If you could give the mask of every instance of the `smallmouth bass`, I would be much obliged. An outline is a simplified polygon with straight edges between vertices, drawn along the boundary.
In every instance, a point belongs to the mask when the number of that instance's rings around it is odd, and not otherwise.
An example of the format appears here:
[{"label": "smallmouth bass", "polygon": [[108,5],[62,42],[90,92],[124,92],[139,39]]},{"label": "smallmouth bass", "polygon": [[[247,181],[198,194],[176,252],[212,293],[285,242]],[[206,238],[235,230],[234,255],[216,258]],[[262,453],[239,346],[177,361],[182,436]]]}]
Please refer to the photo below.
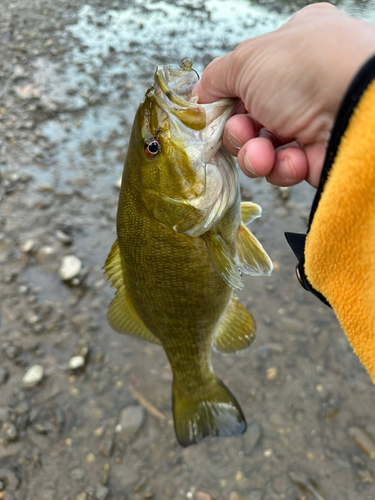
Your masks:
[{"label": "smallmouth bass", "polygon": [[117,290],[108,312],[109,324],[117,331],[162,345],[170,362],[173,374],[172,402],[176,436],[182,447],[196,443],[206,436],[235,436],[246,431],[245,418],[237,401],[228,389],[216,376],[211,365],[210,352],[212,344],[218,352],[231,353],[248,347],[254,339],[255,323],[252,316],[232,292],[243,288],[241,272],[254,275],[270,275],[273,265],[260,244],[245,225],[261,215],[260,206],[249,202],[241,204],[238,175],[234,160],[220,145],[226,120],[232,115],[236,100],[223,99],[215,103],[200,105],[192,95],[192,88],[199,78],[190,61],[185,59],[182,66],[157,66],[153,85],[148,90],[136,113],[123,172],[117,219],[117,237],[105,265],[105,273]]}]

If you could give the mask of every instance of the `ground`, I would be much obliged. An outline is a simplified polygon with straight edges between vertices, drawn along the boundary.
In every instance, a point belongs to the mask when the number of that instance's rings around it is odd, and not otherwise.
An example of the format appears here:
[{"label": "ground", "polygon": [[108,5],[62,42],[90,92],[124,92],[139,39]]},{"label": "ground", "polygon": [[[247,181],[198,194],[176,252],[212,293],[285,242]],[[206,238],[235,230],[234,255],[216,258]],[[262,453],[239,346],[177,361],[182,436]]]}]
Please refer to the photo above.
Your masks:
[{"label": "ground", "polygon": [[[263,205],[263,216],[251,225],[276,265],[271,278],[245,277],[245,290],[238,295],[257,321],[257,338],[250,350],[238,356],[213,355],[214,369],[235,394],[247,418],[248,430],[241,438],[207,440],[184,450],[176,442],[171,417],[171,373],[163,349],[111,331],[105,315],[114,293],[102,276],[102,266],[114,240],[118,186],[134,112],[158,63],[178,62],[183,55],[192,57],[199,71],[215,56],[232,48],[242,38],[276,27],[286,19],[290,11],[283,4],[269,3],[267,8],[241,0],[230,8],[249,9],[239,24],[231,22],[227,2],[133,2],[81,0],[24,0],[0,4],[0,295],[1,299],[0,364],[0,498],[25,500],[154,499],[283,500],[312,499],[369,500],[374,498],[375,402],[372,381],[354,355],[331,310],[301,288],[294,276],[295,259],[284,239],[283,231],[304,232],[313,192],[306,184],[284,191],[241,177],[243,197]],[[64,256],[75,255],[79,273],[74,280],[64,281],[60,270]],[[24,375],[31,368],[35,378],[25,382]]]}]

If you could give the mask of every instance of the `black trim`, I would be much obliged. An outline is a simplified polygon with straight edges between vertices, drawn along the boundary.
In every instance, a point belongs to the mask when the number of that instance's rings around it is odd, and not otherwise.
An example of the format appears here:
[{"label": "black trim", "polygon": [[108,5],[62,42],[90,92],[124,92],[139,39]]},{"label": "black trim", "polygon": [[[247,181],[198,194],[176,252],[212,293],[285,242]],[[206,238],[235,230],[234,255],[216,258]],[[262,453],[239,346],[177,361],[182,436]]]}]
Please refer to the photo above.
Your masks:
[{"label": "black trim", "polygon": [[[309,233],[320,200],[331,169],[337,154],[337,151],[343,135],[348,126],[350,119],[364,92],[372,81],[375,79],[375,54],[364,65],[357,74],[348,89],[344,97],[337,115],[328,146],[320,180],[318,188],[313,201],[308,223],[307,234]],[[304,269],[305,257],[305,245],[306,235],[293,233],[285,233],[288,243],[295,254],[299,262],[296,269],[298,279],[303,287],[318,297],[321,301],[330,306],[325,297],[313,288],[306,277]]]},{"label": "black trim", "polygon": [[375,54],[364,65],[357,74],[348,89],[341,104],[332,132],[327,151],[317,192],[314,198],[310,214],[307,233],[309,232],[321,197],[331,168],[337,153],[338,148],[342,137],[348,125],[352,114],[359,102],[364,92],[368,86],[375,77]]}]

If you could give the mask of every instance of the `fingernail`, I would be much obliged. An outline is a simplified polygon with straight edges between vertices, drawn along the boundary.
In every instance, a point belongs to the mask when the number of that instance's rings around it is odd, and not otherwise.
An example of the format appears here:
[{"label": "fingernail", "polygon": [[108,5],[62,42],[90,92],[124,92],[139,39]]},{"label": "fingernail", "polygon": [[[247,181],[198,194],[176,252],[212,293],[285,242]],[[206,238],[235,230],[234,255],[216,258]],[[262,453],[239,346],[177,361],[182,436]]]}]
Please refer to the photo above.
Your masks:
[{"label": "fingernail", "polygon": [[246,169],[251,174],[257,176],[257,175],[254,170],[250,162],[247,157],[248,156],[245,156],[244,161],[244,165]]},{"label": "fingernail", "polygon": [[280,162],[278,168],[280,175],[286,179],[289,179],[294,180],[297,178],[295,170],[292,163],[288,157]]},{"label": "fingernail", "polygon": [[229,141],[232,145],[234,147],[239,150],[243,145],[243,144],[238,137],[228,130],[227,134]]}]

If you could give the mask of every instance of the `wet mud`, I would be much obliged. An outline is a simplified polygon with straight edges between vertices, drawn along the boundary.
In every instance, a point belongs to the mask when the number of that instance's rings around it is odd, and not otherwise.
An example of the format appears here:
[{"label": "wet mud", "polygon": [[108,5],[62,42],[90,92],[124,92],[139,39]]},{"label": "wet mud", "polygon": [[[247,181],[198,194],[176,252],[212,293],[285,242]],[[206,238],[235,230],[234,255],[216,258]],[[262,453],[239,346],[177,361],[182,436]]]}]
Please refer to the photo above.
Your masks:
[{"label": "wet mud", "polygon": [[[264,215],[251,226],[276,265],[271,278],[244,277],[245,289],[238,295],[257,321],[257,337],[251,349],[239,355],[212,355],[216,372],[236,395],[248,420],[248,431],[241,437],[221,440],[211,438],[184,450],[177,444],[174,434],[171,411],[171,372],[163,349],[111,331],[106,321],[106,312],[114,292],[104,280],[101,269],[115,237],[115,220],[120,178],[134,113],[158,63],[177,63],[185,56],[192,58],[199,72],[213,58],[230,50],[243,39],[278,27],[300,4],[232,2],[222,0],[154,2],[136,1],[26,0],[0,3],[0,273],[0,498],[11,500],[163,499],[230,500],[369,500],[375,498],[375,394],[372,382],[352,351],[331,310],[301,288],[294,275],[295,260],[285,241],[284,231],[304,232],[314,190],[305,184],[282,191],[264,182],[241,178],[243,198],[261,204]],[[367,19],[372,17],[371,3],[340,3],[346,11]]]}]

